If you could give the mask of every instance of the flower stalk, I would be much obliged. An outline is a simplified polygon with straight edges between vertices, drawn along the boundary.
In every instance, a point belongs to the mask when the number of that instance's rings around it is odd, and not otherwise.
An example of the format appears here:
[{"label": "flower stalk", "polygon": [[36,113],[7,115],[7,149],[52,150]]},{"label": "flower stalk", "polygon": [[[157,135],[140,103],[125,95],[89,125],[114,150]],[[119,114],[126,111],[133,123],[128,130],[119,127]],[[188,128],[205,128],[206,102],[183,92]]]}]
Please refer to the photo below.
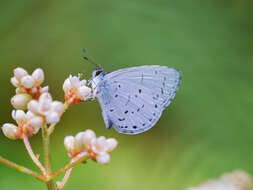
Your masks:
[{"label": "flower stalk", "polygon": [[46,170],[42,165],[38,159],[33,152],[33,151],[30,144],[29,140],[27,136],[24,136],[23,138],[24,144],[27,150],[29,155],[34,163],[36,164],[43,174],[44,175],[46,175]]},{"label": "flower stalk", "polygon": [[[47,179],[49,179],[51,174],[51,165],[50,148],[50,140],[47,127],[45,124],[42,128],[43,147],[44,153],[44,159],[46,171],[46,175]],[[55,189],[54,184],[52,179],[50,179],[47,183],[48,190],[53,190]]]},{"label": "flower stalk", "polygon": [[46,176],[41,175],[36,172],[29,169],[21,165],[15,163],[4,158],[0,156],[0,162],[7,166],[11,167],[11,168],[15,169],[20,172],[31,176],[36,178],[37,179],[41,181],[45,182],[48,180],[44,177]]}]

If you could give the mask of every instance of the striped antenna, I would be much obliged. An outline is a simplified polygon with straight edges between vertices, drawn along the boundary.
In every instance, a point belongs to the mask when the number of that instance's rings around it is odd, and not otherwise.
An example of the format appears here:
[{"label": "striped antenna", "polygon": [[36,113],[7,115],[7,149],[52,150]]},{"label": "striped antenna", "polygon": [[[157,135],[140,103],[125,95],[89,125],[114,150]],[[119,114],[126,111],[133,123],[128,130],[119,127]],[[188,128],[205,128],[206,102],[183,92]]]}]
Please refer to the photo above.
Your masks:
[{"label": "striped antenna", "polygon": [[82,50],[85,55],[86,56],[82,57],[90,63],[96,66],[96,68],[102,68],[100,64],[96,63],[93,58],[92,58],[88,52],[85,48],[82,48]]}]

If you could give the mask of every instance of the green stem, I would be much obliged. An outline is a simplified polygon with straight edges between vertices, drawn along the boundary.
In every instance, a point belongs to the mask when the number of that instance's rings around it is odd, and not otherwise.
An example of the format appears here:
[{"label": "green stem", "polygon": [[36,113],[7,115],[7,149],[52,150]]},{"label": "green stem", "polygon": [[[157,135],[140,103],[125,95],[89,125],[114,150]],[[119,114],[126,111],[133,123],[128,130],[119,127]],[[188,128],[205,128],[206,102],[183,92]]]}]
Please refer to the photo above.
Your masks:
[{"label": "green stem", "polygon": [[41,181],[45,182],[48,180],[45,177],[39,174],[38,173],[31,170],[23,166],[17,164],[4,158],[0,156],[0,162],[14,169],[18,170],[18,171],[34,177],[40,180]]},{"label": "green stem", "polygon": [[[44,151],[44,157],[45,167],[47,175],[46,177],[49,179],[51,174],[51,165],[50,148],[50,140],[47,127],[45,124],[42,128],[43,147]],[[54,184],[53,180],[50,180],[47,182],[47,186],[48,190],[55,190]]]},{"label": "green stem", "polygon": [[70,163],[64,166],[58,170],[54,172],[51,173],[51,175],[50,179],[54,179],[55,178],[61,174],[72,168],[82,162],[86,161],[89,157],[90,155],[86,152],[82,152],[84,153],[81,153],[72,159]]}]

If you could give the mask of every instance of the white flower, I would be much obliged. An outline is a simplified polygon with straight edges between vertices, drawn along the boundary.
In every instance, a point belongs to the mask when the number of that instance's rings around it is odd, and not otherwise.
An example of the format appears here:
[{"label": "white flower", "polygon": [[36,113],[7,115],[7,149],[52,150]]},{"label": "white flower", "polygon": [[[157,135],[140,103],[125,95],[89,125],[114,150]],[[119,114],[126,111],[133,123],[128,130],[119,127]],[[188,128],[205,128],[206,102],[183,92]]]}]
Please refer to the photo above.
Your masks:
[{"label": "white flower", "polygon": [[[116,147],[118,143],[117,143],[116,139],[112,138],[107,139],[103,136],[100,137],[96,139],[92,139],[91,142],[91,154],[98,163],[104,164],[108,164],[110,161],[110,155],[108,153],[114,150]],[[93,153],[95,154],[92,154]]]},{"label": "white flower", "polygon": [[11,103],[15,109],[20,109],[24,110],[27,109],[27,105],[32,98],[29,94],[23,93],[21,94],[17,94],[11,98]]},{"label": "white flower", "polygon": [[25,136],[32,136],[32,135],[37,133],[42,125],[43,125],[43,118],[40,117],[35,115],[31,112],[29,110],[26,114],[23,110],[13,110],[12,112],[12,116],[15,121],[16,119],[16,121],[18,125],[16,126],[17,125],[7,123],[3,125],[2,129],[5,136],[11,139],[21,139]]},{"label": "white flower", "polygon": [[95,133],[91,130],[87,130],[83,132],[79,132],[75,137],[71,136],[66,136],[64,140],[64,144],[69,156],[73,158],[81,153],[86,152],[90,154],[91,159],[99,163],[104,164],[108,164],[110,161],[110,157],[109,152],[110,152],[115,149],[117,145],[117,141],[115,139],[111,138],[107,139],[103,136],[96,138],[96,137]]},{"label": "white flower", "polygon": [[64,110],[64,106],[62,102],[57,101],[53,101],[51,96],[49,92],[48,94],[47,92],[41,95],[38,101],[36,100],[31,100],[28,105],[28,109],[32,112],[37,115],[43,116],[45,119],[47,124],[48,123],[55,123],[59,122],[60,118],[61,115]]},{"label": "white flower", "polygon": [[88,151],[88,148],[90,144],[92,139],[96,138],[96,137],[95,133],[91,130],[85,130],[87,131],[77,133],[77,135],[75,137],[71,136],[66,136],[64,140],[64,144],[66,149],[69,153],[71,157],[72,157],[80,153],[81,152]]},{"label": "white flower", "polygon": [[204,183],[197,187],[193,187],[186,189],[189,190],[245,190],[250,186],[251,182],[251,180],[248,174],[242,171],[233,171],[235,172],[223,174],[220,179],[214,180],[210,180]]},{"label": "white flower", "polygon": [[17,68],[15,69],[14,70],[14,77],[11,78],[11,82],[16,88],[16,92],[17,94],[24,93],[30,94],[33,98],[38,99],[38,98],[43,92],[47,92],[49,87],[43,88],[40,86],[44,80],[44,74],[43,70],[39,68],[35,70],[32,74],[33,75],[29,75],[27,71],[22,68]]},{"label": "white flower", "polygon": [[92,97],[91,91],[91,88],[87,87],[86,84],[87,83],[86,80],[80,80],[80,75],[78,76],[74,76],[70,75],[64,82],[63,87],[63,89],[65,93],[65,98],[66,102],[70,105],[73,105],[78,103],[81,101],[85,101]]},{"label": "white flower", "polygon": [[103,136],[100,137],[96,139],[93,139],[91,142],[91,148],[94,153],[99,154],[106,152],[110,152],[114,150],[116,148],[117,144],[117,143],[116,139],[111,138],[107,139]]}]

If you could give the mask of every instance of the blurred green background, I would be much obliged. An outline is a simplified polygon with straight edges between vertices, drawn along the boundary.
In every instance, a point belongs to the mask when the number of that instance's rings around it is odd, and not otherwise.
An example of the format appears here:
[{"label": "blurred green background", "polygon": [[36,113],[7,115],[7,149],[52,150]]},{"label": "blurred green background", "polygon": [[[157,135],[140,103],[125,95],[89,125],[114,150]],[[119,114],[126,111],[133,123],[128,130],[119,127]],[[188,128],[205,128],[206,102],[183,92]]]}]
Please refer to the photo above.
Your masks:
[{"label": "blurred green background", "polygon": [[[84,78],[90,78],[93,67],[83,60],[81,48],[85,47],[104,68],[107,72],[126,67],[156,64],[177,68],[183,72],[183,80],[176,97],[171,106],[167,108],[156,126],[147,132],[136,136],[121,135],[112,129],[106,131],[98,102],[88,102],[72,107],[65,114],[52,136],[52,154],[53,170],[58,169],[69,161],[63,145],[64,135],[74,135],[79,131],[91,128],[99,135],[118,138],[119,146],[111,155],[112,161],[107,167],[92,162],[76,167],[65,189],[113,190],[162,189],[183,190],[190,186],[196,185],[210,178],[216,178],[222,173],[238,169],[253,174],[253,154],[252,147],[253,119],[252,115],[253,97],[253,21],[253,4],[252,0],[147,0],[108,0],[104,1],[90,0],[62,1],[16,0],[8,1],[0,0],[0,80],[1,92],[0,123],[12,122],[10,99],[14,94],[14,89],[9,82],[14,68],[20,66],[31,72],[38,67],[43,68],[47,79],[43,84],[48,84],[55,99],[63,100],[62,83],[71,74],[84,73]],[[0,164],[0,190],[46,189],[44,184],[32,178]],[[21,141],[12,141],[6,138],[0,132],[0,155],[36,170],[29,158]],[[35,152],[41,152],[41,135],[39,134],[31,139]]]}]

